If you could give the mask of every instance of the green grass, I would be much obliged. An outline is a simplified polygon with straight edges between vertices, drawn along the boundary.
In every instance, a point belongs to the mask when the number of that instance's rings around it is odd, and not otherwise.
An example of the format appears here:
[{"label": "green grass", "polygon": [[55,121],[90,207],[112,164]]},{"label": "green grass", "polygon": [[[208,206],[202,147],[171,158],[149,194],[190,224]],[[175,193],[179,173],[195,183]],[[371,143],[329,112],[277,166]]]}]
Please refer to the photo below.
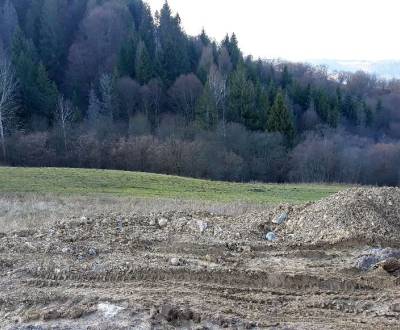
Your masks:
[{"label": "green grass", "polygon": [[195,200],[206,200],[220,202],[227,202],[238,201],[254,203],[279,203],[283,202],[296,203],[318,200],[346,188],[340,185],[296,184],[279,185],[275,184],[245,184],[202,180],[162,175],[130,172],[103,170],[72,169],[56,168],[16,168],[2,167],[0,171],[0,193],[45,193],[67,195],[94,195],[105,194],[111,196],[162,198],[177,198]]}]

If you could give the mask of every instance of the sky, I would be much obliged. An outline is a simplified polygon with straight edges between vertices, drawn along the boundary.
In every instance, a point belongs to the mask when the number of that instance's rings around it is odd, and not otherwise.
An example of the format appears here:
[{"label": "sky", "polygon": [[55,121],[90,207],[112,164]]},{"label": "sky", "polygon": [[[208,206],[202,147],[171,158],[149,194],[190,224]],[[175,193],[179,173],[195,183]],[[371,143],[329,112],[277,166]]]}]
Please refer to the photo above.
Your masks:
[{"label": "sky", "polygon": [[[240,46],[245,55],[251,54],[255,57],[273,59],[279,58],[294,61],[300,61],[317,59],[364,60],[374,61],[388,59],[400,59],[400,0],[395,0],[168,0],[173,12],[179,12],[183,27],[188,35],[196,35],[200,33],[203,27],[209,36],[219,41],[228,33],[236,32]],[[147,0],[153,11],[160,9],[165,0]]]}]

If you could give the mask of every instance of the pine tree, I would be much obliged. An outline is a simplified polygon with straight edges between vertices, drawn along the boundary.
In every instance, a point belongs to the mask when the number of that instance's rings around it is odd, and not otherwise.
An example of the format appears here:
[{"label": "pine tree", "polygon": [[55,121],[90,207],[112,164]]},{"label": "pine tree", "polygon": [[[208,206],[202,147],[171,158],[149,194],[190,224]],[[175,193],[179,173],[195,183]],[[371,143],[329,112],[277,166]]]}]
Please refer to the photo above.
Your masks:
[{"label": "pine tree", "polygon": [[270,132],[278,132],[283,134],[290,140],[292,140],[294,136],[294,126],[293,119],[286,104],[282,91],[279,91],[276,96],[275,101],[269,112],[268,116],[267,129]]}]

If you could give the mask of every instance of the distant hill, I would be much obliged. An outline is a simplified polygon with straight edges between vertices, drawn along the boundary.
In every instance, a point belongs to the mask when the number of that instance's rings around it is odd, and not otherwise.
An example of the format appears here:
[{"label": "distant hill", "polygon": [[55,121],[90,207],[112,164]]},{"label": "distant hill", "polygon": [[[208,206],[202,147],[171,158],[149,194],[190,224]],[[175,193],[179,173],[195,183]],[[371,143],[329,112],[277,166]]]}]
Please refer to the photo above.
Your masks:
[{"label": "distant hill", "polygon": [[346,71],[355,72],[361,70],[373,74],[375,74],[380,77],[388,79],[394,79],[392,78],[400,79],[400,60],[387,60],[377,61],[355,60],[337,60],[319,59],[317,60],[313,60],[307,61],[312,64],[317,65],[326,65],[330,70],[335,71]]}]

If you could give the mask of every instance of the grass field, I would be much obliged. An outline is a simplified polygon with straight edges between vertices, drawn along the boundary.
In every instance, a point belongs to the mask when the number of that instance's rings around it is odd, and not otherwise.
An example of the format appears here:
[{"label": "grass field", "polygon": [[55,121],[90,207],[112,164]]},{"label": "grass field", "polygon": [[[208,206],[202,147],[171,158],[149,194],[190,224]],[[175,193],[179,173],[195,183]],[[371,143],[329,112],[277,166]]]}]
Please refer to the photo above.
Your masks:
[{"label": "grass field", "polygon": [[1,167],[0,172],[0,193],[34,193],[55,194],[65,196],[84,196],[103,195],[117,197],[155,198],[166,198],[223,202],[237,202],[272,204],[285,202],[298,203],[317,200],[339,191],[347,187],[338,185],[322,185],[292,184],[288,185],[268,184],[246,184],[210,181],[162,175],[119,171],[80,169],[48,168],[17,168]]}]

